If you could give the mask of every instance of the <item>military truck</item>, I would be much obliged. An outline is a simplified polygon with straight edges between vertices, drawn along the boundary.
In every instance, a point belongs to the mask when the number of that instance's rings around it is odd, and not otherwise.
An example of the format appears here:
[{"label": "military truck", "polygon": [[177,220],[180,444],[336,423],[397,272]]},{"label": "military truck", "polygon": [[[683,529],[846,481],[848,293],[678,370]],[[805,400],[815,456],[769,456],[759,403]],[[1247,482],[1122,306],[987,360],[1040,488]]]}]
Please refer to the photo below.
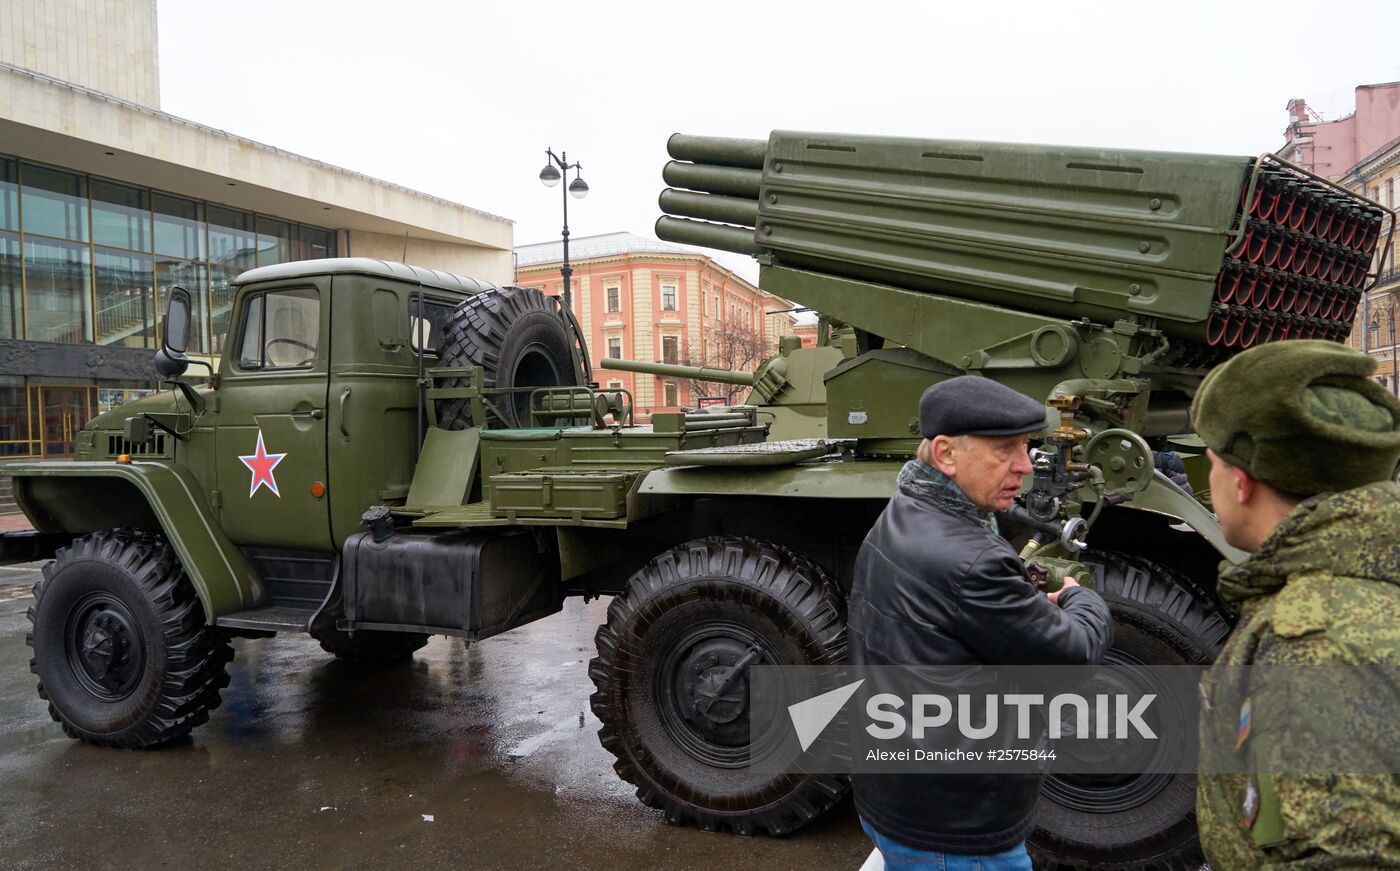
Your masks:
[{"label": "military truck", "polygon": [[[1152,470],[1151,447],[1188,428],[1187,403],[1208,367],[1246,346],[1291,335],[1344,337],[1393,214],[1273,157],[1249,158],[774,132],[766,142],[673,136],[658,236],[755,255],[763,287],[851,324],[857,346],[823,373],[824,436],[772,440],[762,405],[661,414],[637,425],[629,393],[594,387],[580,325],[549,296],[399,264],[340,258],[259,268],[238,277],[224,356],[203,381],[186,379],[191,297],[173,290],[156,365],[168,390],[93,419],[79,435],[76,461],[11,464],[16,499],[42,536],[63,542],[34,592],[31,666],[52,715],[72,737],[118,748],[156,747],[189,733],[218,704],[235,637],[299,631],[342,659],[376,663],[410,656],[433,634],[478,641],[558,611],[565,596],[613,596],[589,669],[601,740],[640,799],[674,823],[746,833],[791,833],[832,807],[847,789],[836,775],[755,775],[746,677],[753,664],[839,664],[846,654],[845,604],[855,553],[917,445],[916,398],[933,381],[972,371],[1046,401],[1049,428],[1022,498],[1018,543],[1083,564],[1117,619],[1115,663],[1207,663],[1231,630],[1213,588],[1216,561],[1232,552],[1206,508]],[[1185,866],[1198,858],[1188,775],[1050,778],[1032,847],[1040,863],[1070,867]]]}]

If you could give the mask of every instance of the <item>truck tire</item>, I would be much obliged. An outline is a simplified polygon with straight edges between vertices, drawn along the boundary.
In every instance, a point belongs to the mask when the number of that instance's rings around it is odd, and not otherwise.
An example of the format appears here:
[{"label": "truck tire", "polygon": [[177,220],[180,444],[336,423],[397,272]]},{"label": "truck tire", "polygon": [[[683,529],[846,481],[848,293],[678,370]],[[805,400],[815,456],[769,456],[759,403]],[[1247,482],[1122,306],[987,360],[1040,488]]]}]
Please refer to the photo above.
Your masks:
[{"label": "truck tire", "polygon": [[[552,387],[578,384],[570,352],[570,337],[554,303],[538,289],[509,287],[476,294],[455,308],[446,325],[441,353],[443,367],[483,367],[486,388]],[[488,423],[512,428],[531,427],[528,391],[494,398],[502,416],[488,413],[489,421],[473,421],[467,399],[443,400],[437,406],[438,425],[455,430]],[[465,379],[444,379],[443,387],[466,387]]]},{"label": "truck tire", "polygon": [[724,673],[754,646],[762,650],[754,664],[816,665],[843,662],[846,654],[845,609],[838,586],[816,564],[776,545],[748,538],[714,537],[689,541],[659,555],[629,579],[626,592],[610,602],[607,621],[596,633],[597,653],[588,670],[595,687],[590,706],[601,722],[600,743],[617,758],[613,766],[645,805],[662,810],[668,823],[746,834],[765,832],[779,836],[798,829],[831,808],[849,789],[846,779],[831,775],[756,775],[741,765],[749,756],[746,678],[741,678],[736,692],[700,713],[698,690],[722,681]]},{"label": "truck tire", "polygon": [[[1058,871],[1085,869],[1152,868],[1167,871],[1196,871],[1204,862],[1195,828],[1195,775],[1167,772],[1114,777],[1066,774],[1048,777],[1037,810],[1037,829],[1027,843],[1037,868]],[[1090,550],[1079,557],[1098,576],[1098,587],[1114,617],[1115,639],[1105,661],[1114,664],[1201,666],[1212,662],[1232,628],[1207,593],[1164,565],[1117,553]],[[1197,722],[1177,723],[1176,734],[1187,740],[1196,733]]]},{"label": "truck tire", "polygon": [[358,630],[353,634],[332,628],[320,631],[316,637],[322,649],[343,661],[366,665],[384,664],[406,660],[429,642],[429,635],[420,633],[368,630]]},{"label": "truck tire", "polygon": [[35,603],[27,612],[32,628],[26,639],[34,653],[29,669],[39,677],[38,695],[49,702],[49,712],[69,736],[94,744],[130,749],[160,745],[179,739],[207,720],[209,711],[219,706],[221,689],[228,685],[227,664],[233,656],[225,633],[205,623],[202,605],[168,541],[159,533],[135,529],[116,529],[78,537],[43,568],[43,579],[33,587]]}]

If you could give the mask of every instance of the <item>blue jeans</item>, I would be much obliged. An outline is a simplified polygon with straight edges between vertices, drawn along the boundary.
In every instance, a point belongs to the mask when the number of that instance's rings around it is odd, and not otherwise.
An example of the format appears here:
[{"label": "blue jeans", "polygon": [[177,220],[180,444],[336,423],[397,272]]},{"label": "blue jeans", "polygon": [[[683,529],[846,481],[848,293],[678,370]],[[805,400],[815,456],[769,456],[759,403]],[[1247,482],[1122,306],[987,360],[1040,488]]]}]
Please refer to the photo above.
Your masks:
[{"label": "blue jeans", "polygon": [[874,830],[865,820],[861,819],[862,828],[875,844],[883,856],[886,871],[1032,871],[1032,864],[1023,843],[1007,851],[988,855],[968,855],[944,853],[921,850],[903,845],[888,838]]}]

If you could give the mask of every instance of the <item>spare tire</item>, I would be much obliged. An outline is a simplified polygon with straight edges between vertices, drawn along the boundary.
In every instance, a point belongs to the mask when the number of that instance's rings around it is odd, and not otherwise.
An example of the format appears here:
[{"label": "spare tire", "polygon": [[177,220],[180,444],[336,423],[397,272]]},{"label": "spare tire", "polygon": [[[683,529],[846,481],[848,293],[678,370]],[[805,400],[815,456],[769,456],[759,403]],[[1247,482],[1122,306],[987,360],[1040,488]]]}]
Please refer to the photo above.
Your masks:
[{"label": "spare tire", "polygon": [[[485,389],[533,388],[576,385],[580,383],[570,352],[571,339],[555,303],[538,289],[509,287],[480,292],[458,306],[447,320],[440,356],[443,367],[482,367]],[[436,416],[441,427],[457,430],[476,425],[493,425],[514,428],[531,427],[529,391],[490,397],[501,414],[488,413],[488,421],[473,421],[470,404],[465,398],[439,401]],[[443,380],[443,387],[467,387],[466,379],[452,378]]]}]

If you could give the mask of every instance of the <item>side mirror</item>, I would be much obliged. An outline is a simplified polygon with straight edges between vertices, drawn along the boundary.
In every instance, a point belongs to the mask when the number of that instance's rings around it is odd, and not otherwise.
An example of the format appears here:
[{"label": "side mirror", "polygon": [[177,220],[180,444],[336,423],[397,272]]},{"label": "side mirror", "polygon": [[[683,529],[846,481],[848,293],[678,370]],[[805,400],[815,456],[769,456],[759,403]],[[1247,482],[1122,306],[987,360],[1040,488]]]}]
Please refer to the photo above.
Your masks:
[{"label": "side mirror", "polygon": [[168,379],[177,378],[187,370],[189,363],[186,354],[190,330],[192,303],[190,293],[183,287],[176,285],[171,288],[163,324],[162,347],[156,352],[155,367],[160,375]]}]

